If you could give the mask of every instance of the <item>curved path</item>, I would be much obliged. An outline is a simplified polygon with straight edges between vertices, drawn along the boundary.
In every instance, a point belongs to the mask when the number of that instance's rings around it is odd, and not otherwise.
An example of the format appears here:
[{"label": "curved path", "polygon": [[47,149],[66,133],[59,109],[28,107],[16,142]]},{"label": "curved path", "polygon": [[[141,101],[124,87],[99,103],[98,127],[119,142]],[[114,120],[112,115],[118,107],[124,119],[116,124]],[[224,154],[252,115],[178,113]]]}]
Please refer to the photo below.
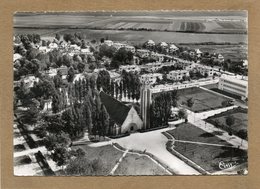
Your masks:
[{"label": "curved path", "polygon": [[188,165],[177,157],[170,153],[166,148],[166,144],[168,140],[162,133],[162,132],[173,129],[171,128],[164,128],[166,129],[162,129],[148,132],[144,133],[132,133],[130,136],[116,139],[112,139],[111,141],[96,143],[91,144],[92,147],[96,146],[100,146],[110,144],[112,144],[112,142],[117,143],[124,148],[129,149],[137,150],[141,151],[145,151],[150,153],[157,157],[159,161],[166,165],[170,168],[178,175],[199,175],[200,173],[196,170]]}]

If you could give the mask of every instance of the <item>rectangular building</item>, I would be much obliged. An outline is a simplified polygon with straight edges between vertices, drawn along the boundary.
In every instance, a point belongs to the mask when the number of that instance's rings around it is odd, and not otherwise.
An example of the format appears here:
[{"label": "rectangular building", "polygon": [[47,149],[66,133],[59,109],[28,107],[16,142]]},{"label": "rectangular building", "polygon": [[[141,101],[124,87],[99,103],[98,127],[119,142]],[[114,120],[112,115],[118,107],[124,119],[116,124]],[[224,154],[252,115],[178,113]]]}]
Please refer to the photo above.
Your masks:
[{"label": "rectangular building", "polygon": [[135,65],[124,65],[119,67],[119,71],[122,72],[124,70],[127,72],[138,72],[138,74],[141,70],[141,68],[139,66]]},{"label": "rectangular building", "polygon": [[224,75],[226,76],[221,76],[219,80],[218,88],[221,90],[234,94],[240,96],[242,100],[248,98],[248,81],[241,78],[239,78],[235,76],[228,76]]},{"label": "rectangular building", "polygon": [[149,84],[155,84],[157,79],[157,78],[161,80],[162,80],[163,76],[162,78],[163,74],[157,73],[151,73],[149,74],[144,74],[140,76],[140,82],[142,83],[149,82]]},{"label": "rectangular building", "polygon": [[185,77],[188,77],[189,75],[189,71],[185,70],[172,70],[174,71],[170,71],[168,75],[167,73],[167,79],[174,80],[176,81],[181,80]]}]

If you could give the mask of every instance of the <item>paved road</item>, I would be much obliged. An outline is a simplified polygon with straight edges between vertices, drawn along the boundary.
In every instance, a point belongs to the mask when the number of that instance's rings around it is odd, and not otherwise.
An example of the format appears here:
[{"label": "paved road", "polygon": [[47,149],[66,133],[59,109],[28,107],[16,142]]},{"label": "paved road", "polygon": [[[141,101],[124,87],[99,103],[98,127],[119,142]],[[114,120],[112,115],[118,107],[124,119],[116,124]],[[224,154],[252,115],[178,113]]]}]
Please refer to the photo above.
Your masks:
[{"label": "paved road", "polygon": [[169,152],[166,148],[166,142],[169,140],[161,133],[168,130],[170,130],[173,128],[164,128],[166,129],[162,129],[154,131],[143,133],[132,133],[130,136],[117,139],[113,139],[110,141],[98,143],[95,143],[91,145],[92,147],[105,145],[109,144],[113,143],[111,142],[117,143],[123,147],[130,150],[131,149],[149,152],[158,158],[160,162],[164,163],[166,165],[172,169],[176,174],[181,175],[199,175],[200,173]]}]

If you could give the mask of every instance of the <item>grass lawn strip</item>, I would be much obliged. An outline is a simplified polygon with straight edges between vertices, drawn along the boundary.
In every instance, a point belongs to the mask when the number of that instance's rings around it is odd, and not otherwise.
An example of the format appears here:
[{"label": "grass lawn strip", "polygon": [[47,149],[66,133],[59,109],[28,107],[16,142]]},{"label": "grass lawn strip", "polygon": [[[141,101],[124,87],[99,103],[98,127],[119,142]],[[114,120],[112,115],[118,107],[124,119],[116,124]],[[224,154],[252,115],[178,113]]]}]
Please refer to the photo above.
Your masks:
[{"label": "grass lawn strip", "polygon": [[[247,152],[243,150],[235,148],[231,148],[229,143],[218,138],[210,133],[207,133],[197,127],[193,127],[189,124],[183,124],[175,129],[167,132],[176,138],[178,137],[182,140],[194,141],[192,142],[186,143],[178,141],[178,140],[174,142],[173,146],[173,150],[179,153],[185,157],[201,167],[208,172],[213,173],[217,171],[220,171],[218,165],[220,161],[231,161],[245,162],[247,158]],[[200,142],[214,143],[222,145],[224,146],[206,145]]]},{"label": "grass lawn strip", "polygon": [[[132,159],[128,156],[133,156],[132,158],[137,155],[140,157],[147,158],[151,160],[153,164],[154,166],[154,164],[158,165],[156,169],[159,175],[163,175],[168,174],[166,175],[171,175],[173,174],[172,171],[167,170],[167,168],[165,168],[165,165],[162,165],[161,162],[158,161],[153,158],[148,154],[145,154],[145,152],[140,153],[138,152],[133,152],[133,150],[126,152],[128,153],[126,157],[125,158],[131,162],[129,159]],[[116,170],[115,173],[115,174],[122,175],[137,175],[135,174],[133,174],[132,171],[136,172],[136,170],[131,170],[132,165],[131,167],[129,164],[127,166],[119,164],[119,166],[120,170]],[[125,149],[117,144],[115,145],[113,145],[113,147],[120,151],[125,152]],[[144,174],[145,175],[150,175],[154,174],[154,172],[150,172],[152,173]],[[129,173],[126,173],[122,174],[123,171],[124,173],[123,168],[125,171],[129,171]],[[136,163],[138,159],[137,157],[134,162],[131,163]],[[147,167],[143,167],[145,168],[149,167],[148,165]],[[144,175],[142,174],[137,174],[139,175]],[[125,161],[122,162],[125,164]],[[148,162],[147,160],[144,162]],[[149,165],[151,165],[150,162]],[[143,160],[142,158],[141,160]],[[160,166],[160,170],[159,168]]]},{"label": "grass lawn strip", "polygon": [[117,164],[118,160],[122,157],[123,153],[123,152],[117,150],[110,145],[103,146],[99,147],[90,147],[87,145],[82,145],[78,146],[71,147],[73,148],[80,148],[84,150],[85,152],[85,157],[90,160],[100,159],[102,161],[103,165],[103,169],[98,171],[98,175],[109,175],[114,166]]}]

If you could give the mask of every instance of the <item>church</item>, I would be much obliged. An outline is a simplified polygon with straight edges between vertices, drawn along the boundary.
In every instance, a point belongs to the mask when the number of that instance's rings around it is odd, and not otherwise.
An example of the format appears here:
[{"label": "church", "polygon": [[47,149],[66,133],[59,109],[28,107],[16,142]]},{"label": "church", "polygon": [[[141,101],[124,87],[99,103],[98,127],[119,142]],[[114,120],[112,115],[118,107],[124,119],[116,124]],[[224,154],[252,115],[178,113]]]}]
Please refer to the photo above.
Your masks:
[{"label": "church", "polygon": [[100,98],[102,103],[105,107],[110,117],[110,122],[111,128],[110,133],[112,136],[116,136],[125,134],[135,132],[142,129],[144,125],[142,120],[133,106],[132,107],[128,107],[128,106],[119,101],[102,91],[100,93]]}]

